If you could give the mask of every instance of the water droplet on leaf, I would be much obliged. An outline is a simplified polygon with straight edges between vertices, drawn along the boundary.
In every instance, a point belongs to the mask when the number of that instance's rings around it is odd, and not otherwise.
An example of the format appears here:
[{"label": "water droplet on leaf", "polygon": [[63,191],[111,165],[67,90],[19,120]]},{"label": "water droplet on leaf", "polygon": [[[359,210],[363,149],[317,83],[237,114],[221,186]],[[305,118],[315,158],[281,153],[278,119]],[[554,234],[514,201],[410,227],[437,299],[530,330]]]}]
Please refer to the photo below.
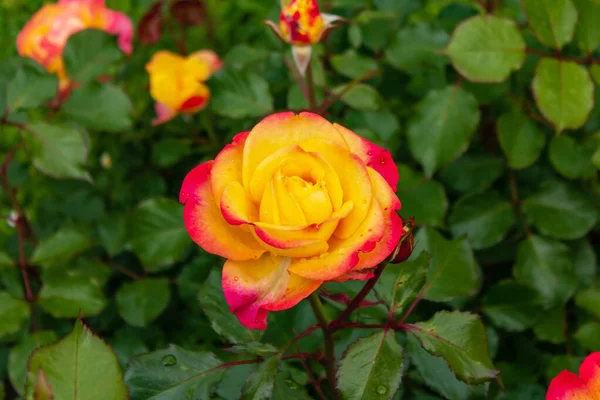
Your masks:
[{"label": "water droplet on leaf", "polygon": [[377,394],[383,395],[387,393],[388,389],[384,386],[383,385],[379,385],[376,390],[377,392]]},{"label": "water droplet on leaf", "polygon": [[285,382],[290,389],[292,390],[296,390],[300,387],[299,386],[296,382],[291,379],[289,379],[285,381]]},{"label": "water droplet on leaf", "polygon": [[177,360],[175,356],[171,355],[166,355],[161,359],[163,366],[167,367],[170,366],[177,364]]}]

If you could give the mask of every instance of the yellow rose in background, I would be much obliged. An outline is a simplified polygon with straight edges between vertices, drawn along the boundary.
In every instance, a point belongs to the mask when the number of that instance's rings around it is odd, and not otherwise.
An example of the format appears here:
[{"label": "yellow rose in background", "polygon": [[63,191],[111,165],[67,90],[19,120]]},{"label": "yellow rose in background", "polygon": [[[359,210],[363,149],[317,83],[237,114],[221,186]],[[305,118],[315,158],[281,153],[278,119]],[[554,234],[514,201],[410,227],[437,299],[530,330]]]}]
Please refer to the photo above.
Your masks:
[{"label": "yellow rose in background", "polygon": [[156,102],[155,106],[157,117],[152,124],[157,125],[169,121],[180,113],[191,114],[199,111],[206,107],[210,98],[210,91],[204,83],[217,71],[221,68],[222,64],[218,56],[210,50],[201,50],[186,57],[167,51],[157,52],[145,67],[150,77],[150,94]]}]

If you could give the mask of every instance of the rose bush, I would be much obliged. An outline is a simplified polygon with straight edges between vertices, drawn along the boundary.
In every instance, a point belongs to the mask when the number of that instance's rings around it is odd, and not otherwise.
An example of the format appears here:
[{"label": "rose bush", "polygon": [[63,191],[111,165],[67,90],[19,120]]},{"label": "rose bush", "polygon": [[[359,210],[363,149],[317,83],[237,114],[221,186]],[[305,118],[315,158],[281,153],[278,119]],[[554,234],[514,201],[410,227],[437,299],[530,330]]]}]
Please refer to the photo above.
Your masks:
[{"label": "rose bush", "polygon": [[316,114],[279,113],[266,118],[249,132],[240,133],[214,160],[200,165],[189,173],[182,184],[179,200],[185,204],[184,217],[187,230],[194,241],[207,251],[227,258],[223,272],[223,288],[227,302],[242,324],[252,329],[266,329],[267,312],[288,309],[329,281],[364,280],[373,277],[372,269],[385,259],[396,247],[402,232],[402,222],[396,211],[400,209],[400,202],[395,194],[399,174],[390,152],[364,139],[338,124],[332,124]]},{"label": "rose bush", "polygon": [[567,400],[595,398],[600,342],[600,285],[597,260],[600,226],[600,110],[597,87],[600,82],[600,3],[596,0],[104,0],[1,0],[0,5],[0,158],[0,244],[0,400],[268,400]]}]

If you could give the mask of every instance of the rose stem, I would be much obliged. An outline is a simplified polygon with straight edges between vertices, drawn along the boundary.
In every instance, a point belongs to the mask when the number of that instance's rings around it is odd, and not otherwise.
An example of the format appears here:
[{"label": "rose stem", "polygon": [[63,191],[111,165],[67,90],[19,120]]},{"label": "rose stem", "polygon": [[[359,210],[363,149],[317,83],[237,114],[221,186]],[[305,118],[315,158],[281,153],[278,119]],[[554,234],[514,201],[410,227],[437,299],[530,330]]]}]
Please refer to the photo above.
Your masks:
[{"label": "rose stem", "polygon": [[312,60],[307,67],[306,76],[306,84],[309,97],[309,107],[311,112],[315,112],[317,108],[316,94],[315,91],[313,75]]},{"label": "rose stem", "polygon": [[335,355],[334,352],[334,346],[333,333],[328,328],[328,320],[323,306],[317,293],[315,292],[309,296],[310,303],[314,313],[322,329],[324,335],[325,355],[327,378],[331,387],[334,399],[337,400],[339,399],[336,386]]}]

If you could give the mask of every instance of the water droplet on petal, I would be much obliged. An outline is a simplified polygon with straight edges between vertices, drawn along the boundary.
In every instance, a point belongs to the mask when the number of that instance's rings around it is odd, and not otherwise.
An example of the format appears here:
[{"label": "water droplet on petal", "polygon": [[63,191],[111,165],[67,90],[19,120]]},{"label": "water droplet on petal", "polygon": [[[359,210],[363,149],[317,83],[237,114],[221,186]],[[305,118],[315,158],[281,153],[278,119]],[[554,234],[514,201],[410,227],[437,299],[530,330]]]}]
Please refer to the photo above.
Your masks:
[{"label": "water droplet on petal", "polygon": [[169,354],[165,356],[161,359],[163,366],[167,367],[172,366],[177,364],[177,360],[175,356]]},{"label": "water droplet on petal", "polygon": [[388,389],[384,386],[383,385],[379,385],[376,390],[377,392],[377,394],[383,395],[387,393]]},{"label": "water droplet on petal", "polygon": [[234,277],[234,281],[237,281],[235,282],[239,281],[239,277],[235,276],[237,277]]},{"label": "water droplet on petal", "polygon": [[373,151],[368,151],[367,154],[368,156],[372,156],[373,155]]}]

